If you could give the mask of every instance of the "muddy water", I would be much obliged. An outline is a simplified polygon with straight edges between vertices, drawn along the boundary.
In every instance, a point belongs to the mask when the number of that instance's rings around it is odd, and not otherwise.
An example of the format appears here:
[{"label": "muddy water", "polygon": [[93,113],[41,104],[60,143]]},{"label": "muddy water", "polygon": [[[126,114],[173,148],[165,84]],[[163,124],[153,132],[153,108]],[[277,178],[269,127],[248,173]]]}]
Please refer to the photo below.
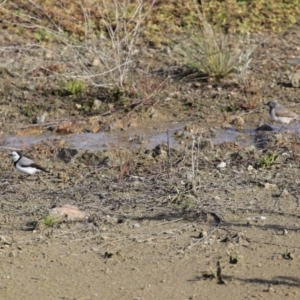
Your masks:
[{"label": "muddy water", "polygon": [[78,149],[99,150],[118,148],[125,148],[130,149],[142,146],[148,148],[152,148],[159,144],[168,142],[172,148],[178,144],[174,137],[174,133],[179,130],[183,130],[184,124],[168,124],[157,128],[148,128],[134,129],[123,131],[104,132],[94,133],[81,133],[65,135],[61,135],[50,133],[43,133],[38,135],[10,136],[12,135],[3,136],[0,142],[0,146],[10,148],[20,149],[29,147],[46,140],[59,139],[64,140],[64,145],[70,148]]},{"label": "muddy water", "polygon": [[[145,128],[114,132],[85,133],[81,133],[69,135],[60,135],[49,133],[43,133],[39,135],[13,136],[3,136],[0,142],[0,146],[10,148],[23,149],[44,141],[59,138],[64,140],[67,147],[75,149],[100,150],[119,148],[133,149],[141,146],[150,149],[161,143],[168,143],[172,147],[176,146],[181,142],[187,139],[177,139],[175,133],[179,131],[184,131],[185,124],[181,123],[176,124],[165,124],[158,128]],[[263,131],[257,131],[256,128],[246,128],[242,129],[230,128],[220,128],[216,130],[212,140],[214,144],[219,144],[225,142],[235,142],[243,146],[254,145],[259,147],[262,142],[261,137],[261,133],[265,131],[270,131],[283,133],[287,131],[294,133],[300,133],[300,123],[293,123],[293,124],[282,126],[277,124],[271,125],[264,125]],[[191,137],[190,134],[185,136]]]}]

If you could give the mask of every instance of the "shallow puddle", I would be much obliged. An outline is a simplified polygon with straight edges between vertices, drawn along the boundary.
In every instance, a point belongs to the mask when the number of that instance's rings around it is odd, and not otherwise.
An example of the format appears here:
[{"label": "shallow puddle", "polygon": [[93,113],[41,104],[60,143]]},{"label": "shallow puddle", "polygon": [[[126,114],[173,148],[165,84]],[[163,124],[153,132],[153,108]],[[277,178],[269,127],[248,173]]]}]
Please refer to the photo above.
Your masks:
[{"label": "shallow puddle", "polygon": [[[186,139],[179,139],[175,138],[175,132],[184,130],[185,124],[180,123],[174,124],[165,124],[158,128],[153,128],[129,129],[125,131],[111,132],[88,133],[84,133],[65,135],[61,135],[48,133],[44,133],[40,135],[10,136],[3,136],[0,142],[0,147],[11,149],[24,149],[44,141],[60,138],[64,141],[64,146],[69,148],[76,149],[101,150],[118,148],[133,149],[142,146],[146,148],[151,149],[160,144],[165,143],[169,143],[170,147],[175,147],[182,141],[186,142]],[[242,146],[253,145],[259,147],[263,147],[264,143],[263,136],[264,131],[257,131],[252,128],[238,130],[234,128],[221,128],[216,131],[212,140],[214,144],[219,144],[225,142],[235,142]],[[282,126],[277,124],[273,125],[263,125],[270,130],[283,134],[287,131],[291,133],[300,133],[300,123],[293,123],[293,124]]]},{"label": "shallow puddle", "polygon": [[174,137],[174,133],[179,130],[183,130],[184,124],[171,124],[167,125],[164,125],[159,128],[150,128],[132,129],[124,131],[113,132],[83,133],[64,135],[45,133],[40,135],[8,136],[3,136],[0,142],[0,146],[8,148],[23,149],[34,145],[43,141],[60,138],[60,139],[64,140],[64,146],[69,148],[78,149],[100,150],[118,148],[125,148],[130,149],[140,147],[142,146],[149,149],[153,148],[159,144],[164,143],[169,143],[170,147],[174,147],[179,144]]}]

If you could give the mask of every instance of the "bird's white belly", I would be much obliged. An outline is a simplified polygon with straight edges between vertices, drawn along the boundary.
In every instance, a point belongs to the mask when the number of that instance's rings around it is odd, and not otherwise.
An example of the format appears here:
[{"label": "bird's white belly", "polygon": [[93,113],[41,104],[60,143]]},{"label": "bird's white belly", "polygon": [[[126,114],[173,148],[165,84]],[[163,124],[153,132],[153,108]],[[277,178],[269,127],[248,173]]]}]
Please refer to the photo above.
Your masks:
[{"label": "bird's white belly", "polygon": [[24,167],[26,168],[19,166],[17,163],[16,168],[17,170],[23,173],[30,175],[32,175],[41,170],[31,167]]},{"label": "bird's white belly", "polygon": [[277,120],[275,121],[277,121],[284,124],[289,124],[293,119],[294,118],[286,117],[277,117]]}]

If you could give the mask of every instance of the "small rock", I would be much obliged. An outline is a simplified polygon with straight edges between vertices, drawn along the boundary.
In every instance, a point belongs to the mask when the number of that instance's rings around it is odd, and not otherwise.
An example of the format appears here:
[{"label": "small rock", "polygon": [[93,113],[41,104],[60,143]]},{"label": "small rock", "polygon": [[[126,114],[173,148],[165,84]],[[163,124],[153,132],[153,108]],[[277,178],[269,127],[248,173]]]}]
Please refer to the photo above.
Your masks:
[{"label": "small rock", "polygon": [[284,189],[281,194],[280,196],[285,196],[289,195],[289,193],[287,189]]},{"label": "small rock", "polygon": [[16,256],[15,252],[10,252],[8,256],[11,257],[15,257]]},{"label": "small rock", "polygon": [[8,241],[8,239],[11,240],[11,238],[6,237],[2,235],[0,237],[0,243],[6,245],[11,245],[11,241]]},{"label": "small rock", "polygon": [[153,119],[158,117],[159,115],[158,111],[156,109],[152,108],[151,110],[150,108],[150,118],[152,118]]},{"label": "small rock", "polygon": [[238,126],[242,126],[246,123],[245,122],[240,116],[236,116],[238,117],[233,118],[230,123],[231,124]]},{"label": "small rock", "polygon": [[256,148],[254,145],[250,145],[246,147],[245,146],[245,151],[248,152],[253,152],[257,149]]},{"label": "small rock", "polygon": [[221,162],[221,163],[217,165],[217,168],[225,168],[226,167],[226,163],[225,162]]},{"label": "small rock", "polygon": [[248,171],[252,171],[254,169],[252,165],[249,165],[248,167]]},{"label": "small rock", "polygon": [[192,181],[193,183],[194,178],[194,174],[188,172],[186,175],[186,178],[187,182],[191,183]]},{"label": "small rock", "polygon": [[214,147],[213,141],[209,139],[204,139],[206,140],[201,140],[201,141],[196,143],[195,145],[200,149],[208,148],[209,149],[213,149]]},{"label": "small rock", "polygon": [[207,231],[203,230],[199,233],[199,238],[203,238],[207,237],[208,234]]},{"label": "small rock", "polygon": [[252,221],[257,221],[266,220],[266,217],[264,216],[255,216],[251,217],[248,217],[247,220],[249,221],[254,220]]},{"label": "small rock", "polygon": [[99,58],[96,57],[96,59],[95,57],[92,63],[93,66],[99,66],[100,65],[100,61]]},{"label": "small rock", "polygon": [[44,123],[48,114],[49,113],[45,112],[44,113],[40,115],[33,119],[33,123],[35,124],[39,124]]},{"label": "small rock", "polygon": [[46,51],[45,54],[45,58],[47,59],[51,59],[53,56],[53,52],[51,51]]},{"label": "small rock", "polygon": [[134,228],[140,228],[140,225],[137,223],[136,223],[131,226]]},{"label": "small rock", "polygon": [[180,130],[178,131],[177,131],[174,133],[175,137],[180,138],[184,138],[182,139],[187,138],[189,137],[189,135],[186,131],[182,131]]},{"label": "small rock", "polygon": [[102,101],[101,101],[97,99],[96,98],[93,102],[93,104],[92,109],[95,110],[99,110],[100,109],[102,105]]},{"label": "small rock", "polygon": [[69,179],[69,175],[68,177],[67,173],[61,172],[57,174],[57,177],[60,179],[64,180],[68,180]]},{"label": "small rock", "polygon": [[300,87],[300,72],[298,71],[296,72],[289,77],[291,78],[289,78],[291,82],[292,86],[297,88]]},{"label": "small rock", "polygon": [[273,189],[277,188],[277,185],[275,184],[266,183],[264,186],[265,186],[265,189]]},{"label": "small rock", "polygon": [[163,231],[163,234],[173,234],[175,233],[171,230],[167,230]]},{"label": "small rock", "polygon": [[73,133],[75,132],[75,128],[73,122],[69,121],[71,122],[67,122],[60,124],[62,125],[59,125],[56,131],[58,133],[66,134]]},{"label": "small rock", "polygon": [[99,126],[95,126],[93,127],[89,130],[93,133],[98,133],[101,129],[101,127]]},{"label": "small rock", "polygon": [[88,218],[88,214],[86,212],[80,211],[77,207],[72,205],[67,204],[60,207],[54,207],[49,210],[49,215],[56,216],[57,216],[68,221],[82,220]]}]

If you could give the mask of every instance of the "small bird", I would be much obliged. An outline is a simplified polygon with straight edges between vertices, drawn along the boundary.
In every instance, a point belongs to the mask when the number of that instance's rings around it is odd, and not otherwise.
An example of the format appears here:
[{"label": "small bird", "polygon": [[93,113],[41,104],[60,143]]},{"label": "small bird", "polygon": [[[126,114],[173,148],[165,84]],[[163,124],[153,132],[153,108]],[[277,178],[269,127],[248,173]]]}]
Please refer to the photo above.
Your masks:
[{"label": "small bird", "polygon": [[292,121],[300,118],[300,116],[297,114],[289,110],[284,106],[280,104],[275,101],[269,101],[266,105],[270,106],[269,107],[269,114],[272,119],[277,122],[279,122],[283,124],[288,124]]},{"label": "small bird", "polygon": [[291,121],[299,119],[300,117],[299,115],[289,110],[284,106],[280,104],[273,100],[274,101],[269,101],[266,105],[270,106],[269,107],[269,114],[273,120],[281,123],[282,125],[279,131],[280,132],[284,125],[285,124],[289,124]]},{"label": "small bird", "polygon": [[31,175],[35,174],[37,172],[41,171],[49,173],[49,171],[48,171],[42,167],[36,164],[30,159],[24,156],[19,152],[15,151],[9,154],[12,156],[12,159],[14,163],[15,168],[19,171],[26,174]]}]

